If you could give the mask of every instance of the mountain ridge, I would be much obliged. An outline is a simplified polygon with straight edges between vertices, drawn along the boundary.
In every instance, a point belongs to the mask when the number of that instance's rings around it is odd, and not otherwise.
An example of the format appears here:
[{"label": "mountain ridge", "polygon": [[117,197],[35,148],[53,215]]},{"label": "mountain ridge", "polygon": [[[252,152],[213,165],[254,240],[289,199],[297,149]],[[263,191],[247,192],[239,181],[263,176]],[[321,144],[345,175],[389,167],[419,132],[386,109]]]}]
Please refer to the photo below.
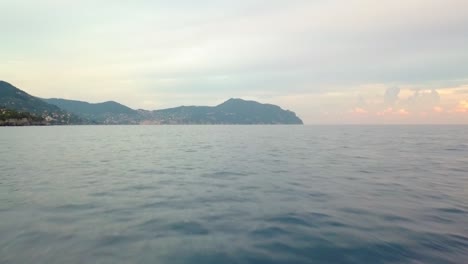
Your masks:
[{"label": "mountain ridge", "polygon": [[107,101],[99,103],[91,103],[83,101],[63,99],[59,98],[52,98],[48,99],[41,99],[46,102],[57,106],[60,108],[72,113],[76,114],[82,118],[100,123],[110,124],[131,123],[131,120],[136,118],[138,112],[124,105],[114,101]]},{"label": "mountain ridge", "polygon": [[151,111],[141,110],[149,119],[153,119],[155,124],[303,124],[302,120],[296,116],[294,112],[288,110],[284,110],[278,106],[270,104],[264,104],[254,101],[246,100],[238,98],[231,98],[224,102],[215,106],[182,106]]},{"label": "mountain ridge", "polygon": [[24,113],[29,113],[37,117],[44,118],[50,124],[81,124],[85,122],[74,114],[65,111],[57,106],[48,103],[37,97],[33,96],[5,81],[0,80],[0,107]]},{"label": "mountain ridge", "polygon": [[[180,106],[171,108],[154,110],[133,109],[114,101],[107,101],[99,103],[91,103],[84,101],[55,98],[43,99],[30,95],[23,91],[4,81],[0,81],[0,106],[24,112],[29,112],[45,118],[49,117],[50,113],[54,113],[54,116],[61,115],[75,118],[77,124],[182,124],[290,124],[303,125],[302,120],[293,112],[272,104],[265,104],[254,101],[237,98],[231,98],[215,106]],[[71,121],[67,122],[62,120],[64,124],[74,124]]]}]

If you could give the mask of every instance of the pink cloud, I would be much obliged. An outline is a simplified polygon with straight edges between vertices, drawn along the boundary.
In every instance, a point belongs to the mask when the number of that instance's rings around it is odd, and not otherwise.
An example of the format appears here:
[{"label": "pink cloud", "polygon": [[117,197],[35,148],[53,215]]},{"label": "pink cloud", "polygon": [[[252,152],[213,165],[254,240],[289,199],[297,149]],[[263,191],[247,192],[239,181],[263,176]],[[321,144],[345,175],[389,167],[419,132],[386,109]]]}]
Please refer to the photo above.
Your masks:
[{"label": "pink cloud", "polygon": [[352,111],[353,114],[358,114],[363,115],[361,114],[366,114],[369,112],[365,110],[365,109],[357,107],[358,108],[354,108]]}]

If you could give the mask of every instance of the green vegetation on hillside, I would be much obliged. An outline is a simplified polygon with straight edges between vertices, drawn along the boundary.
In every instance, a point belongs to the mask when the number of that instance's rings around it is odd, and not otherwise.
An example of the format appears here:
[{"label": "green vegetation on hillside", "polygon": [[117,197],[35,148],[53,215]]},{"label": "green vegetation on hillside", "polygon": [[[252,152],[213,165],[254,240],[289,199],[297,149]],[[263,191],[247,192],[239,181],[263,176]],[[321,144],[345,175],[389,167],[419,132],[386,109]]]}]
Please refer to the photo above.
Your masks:
[{"label": "green vegetation on hillside", "polygon": [[139,119],[138,112],[128,107],[113,101],[111,101],[100,103],[91,103],[73,100],[59,99],[43,99],[46,103],[52,104],[59,107],[64,110],[74,114],[80,117],[97,123],[104,124],[139,124]]},{"label": "green vegetation on hillside", "polygon": [[0,107],[0,120],[5,121],[11,119],[22,119],[24,118],[29,119],[35,121],[42,121],[45,120],[41,117],[39,117],[27,112],[18,112],[13,110],[7,109],[3,107]]},{"label": "green vegetation on hillside", "polygon": [[253,101],[248,101],[240,99],[229,99],[229,100],[215,107],[201,106],[185,106],[168,109],[154,111],[146,113],[147,118],[161,124],[303,124],[302,120],[298,118],[294,112],[284,110],[277,106],[268,104],[263,104]]},{"label": "green vegetation on hillside", "polygon": [[0,81],[0,105],[7,109],[15,111],[19,113],[29,113],[32,115],[43,118],[50,124],[81,124],[86,123],[84,120],[73,114],[65,111],[54,105],[44,102],[44,101],[25,92],[4,81]]},{"label": "green vegetation on hillside", "polygon": [[2,107],[0,107],[0,126],[12,126],[35,125],[45,125],[47,124],[43,118],[27,112],[20,112]]},{"label": "green vegetation on hillside", "polygon": [[[6,108],[17,112],[18,114],[11,112],[5,113],[5,115],[16,115],[20,117],[33,120],[33,116],[44,119],[47,124],[58,125],[87,124],[303,124],[302,120],[292,111],[282,109],[278,106],[239,99],[230,99],[218,106],[183,106],[174,108],[151,111],[143,110],[135,110],[113,101],[101,103],[89,103],[80,101],[61,99],[42,99],[32,96],[4,81],[0,81],[0,104]],[[24,116],[26,111],[32,116]]]}]

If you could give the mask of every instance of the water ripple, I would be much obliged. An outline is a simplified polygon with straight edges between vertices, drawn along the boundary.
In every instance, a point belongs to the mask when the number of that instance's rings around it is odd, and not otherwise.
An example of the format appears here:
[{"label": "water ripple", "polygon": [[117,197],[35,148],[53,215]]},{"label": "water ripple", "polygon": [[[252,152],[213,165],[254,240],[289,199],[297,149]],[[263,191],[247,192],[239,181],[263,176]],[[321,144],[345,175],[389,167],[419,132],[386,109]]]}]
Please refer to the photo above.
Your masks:
[{"label": "water ripple", "polygon": [[305,126],[301,127],[275,126],[205,126],[91,127],[72,127],[14,128],[0,131],[0,156],[0,263],[36,263],[40,264],[77,263],[196,263],[277,264],[281,263],[318,264],[404,263],[451,264],[465,263],[468,258],[468,206],[466,202],[468,139],[467,127],[379,126]]}]

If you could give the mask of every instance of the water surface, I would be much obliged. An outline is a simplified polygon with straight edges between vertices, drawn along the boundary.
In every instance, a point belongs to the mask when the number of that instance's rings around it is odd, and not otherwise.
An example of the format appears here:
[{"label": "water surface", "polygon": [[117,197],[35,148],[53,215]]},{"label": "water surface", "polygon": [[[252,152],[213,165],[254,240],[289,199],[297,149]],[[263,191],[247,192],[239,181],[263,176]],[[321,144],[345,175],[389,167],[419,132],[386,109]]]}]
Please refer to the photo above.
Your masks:
[{"label": "water surface", "polygon": [[468,127],[464,126],[72,126],[68,127],[40,127],[0,128],[0,263],[339,263],[468,263]]}]

